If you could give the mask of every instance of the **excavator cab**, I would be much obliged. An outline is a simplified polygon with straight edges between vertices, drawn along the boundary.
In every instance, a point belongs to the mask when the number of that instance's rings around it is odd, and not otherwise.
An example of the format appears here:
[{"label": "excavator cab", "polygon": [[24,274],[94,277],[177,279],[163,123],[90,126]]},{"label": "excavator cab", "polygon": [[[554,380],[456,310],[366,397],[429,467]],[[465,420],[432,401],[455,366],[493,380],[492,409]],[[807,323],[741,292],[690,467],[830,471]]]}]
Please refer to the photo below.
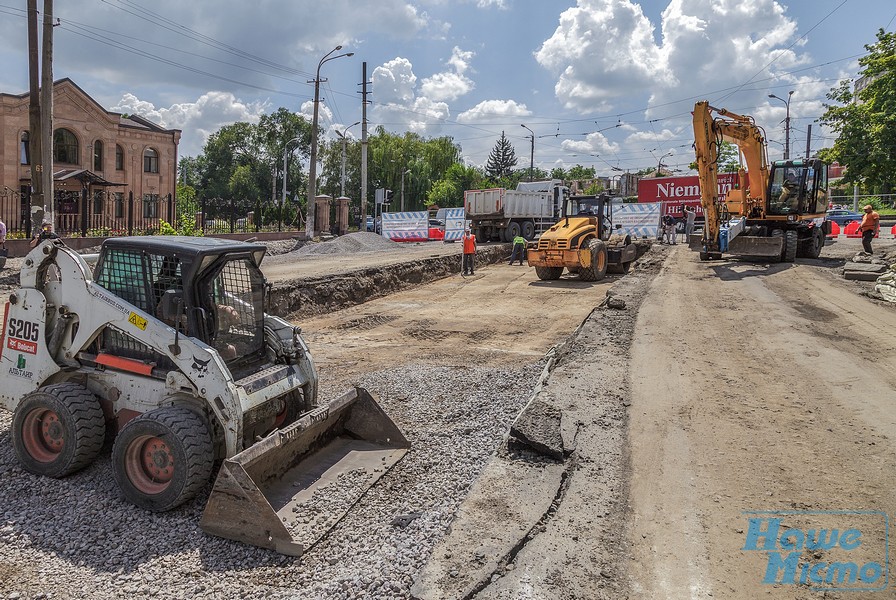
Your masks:
[{"label": "excavator cab", "polygon": [[803,217],[810,215],[823,216],[827,207],[827,190],[828,186],[826,165],[818,159],[798,160],[777,161],[772,163],[769,180],[767,216],[782,216],[793,215]]}]

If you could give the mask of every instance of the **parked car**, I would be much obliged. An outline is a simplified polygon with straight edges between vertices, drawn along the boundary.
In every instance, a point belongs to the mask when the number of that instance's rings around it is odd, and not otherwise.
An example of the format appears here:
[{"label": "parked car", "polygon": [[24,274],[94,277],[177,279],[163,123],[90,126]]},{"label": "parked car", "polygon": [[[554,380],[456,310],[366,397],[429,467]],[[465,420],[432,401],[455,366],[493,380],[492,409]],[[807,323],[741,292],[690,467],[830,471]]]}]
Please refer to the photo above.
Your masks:
[{"label": "parked car", "polygon": [[842,229],[847,223],[855,221],[861,221],[863,217],[862,213],[858,213],[845,209],[833,209],[827,211],[826,216],[827,220],[837,223]]}]

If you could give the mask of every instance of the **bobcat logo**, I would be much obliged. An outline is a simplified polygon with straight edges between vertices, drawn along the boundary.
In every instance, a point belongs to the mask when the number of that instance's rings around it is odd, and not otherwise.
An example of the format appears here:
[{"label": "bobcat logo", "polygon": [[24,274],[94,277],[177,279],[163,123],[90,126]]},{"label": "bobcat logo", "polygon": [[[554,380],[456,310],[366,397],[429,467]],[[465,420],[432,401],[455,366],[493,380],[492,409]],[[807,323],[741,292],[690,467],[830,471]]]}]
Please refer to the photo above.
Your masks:
[{"label": "bobcat logo", "polygon": [[193,362],[192,367],[197,373],[197,378],[203,378],[207,374],[208,370],[208,365],[211,360],[202,361],[197,358],[193,355]]}]

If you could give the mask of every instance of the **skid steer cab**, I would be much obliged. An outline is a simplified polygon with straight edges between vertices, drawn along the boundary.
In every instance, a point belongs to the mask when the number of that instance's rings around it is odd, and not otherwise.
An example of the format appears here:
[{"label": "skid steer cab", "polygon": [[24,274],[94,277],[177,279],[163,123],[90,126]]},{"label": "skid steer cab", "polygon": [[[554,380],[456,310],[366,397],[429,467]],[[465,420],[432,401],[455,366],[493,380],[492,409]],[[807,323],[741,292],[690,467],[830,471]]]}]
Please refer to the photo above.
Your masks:
[{"label": "skid steer cab", "polygon": [[596,196],[570,196],[563,207],[562,219],[542,235],[537,242],[529,245],[527,256],[529,266],[533,266],[540,280],[558,280],[565,269],[585,281],[600,281],[608,273],[626,274],[637,257],[637,249],[630,236],[621,231],[620,226],[613,227],[612,206],[609,196],[603,194]]},{"label": "skid steer cab", "polygon": [[[318,403],[316,368],[298,327],[264,312],[267,285],[259,267],[266,250],[263,245],[206,238],[151,236],[106,239],[93,270],[85,259],[58,240],[47,240],[32,250],[24,260],[19,289],[10,295],[0,336],[0,372],[3,376],[0,404],[14,413],[10,439],[24,469],[42,476],[63,477],[90,464],[99,455],[107,436],[113,436],[112,471],[124,500],[151,511],[167,511],[195,497],[224,462],[200,525],[211,533],[298,555],[341,516],[336,506],[323,515],[309,513],[326,503],[309,501],[326,492],[327,484],[352,473],[354,500],[406,452],[408,441],[365,390],[355,389],[330,403]],[[277,515],[287,506],[290,515]]]}]

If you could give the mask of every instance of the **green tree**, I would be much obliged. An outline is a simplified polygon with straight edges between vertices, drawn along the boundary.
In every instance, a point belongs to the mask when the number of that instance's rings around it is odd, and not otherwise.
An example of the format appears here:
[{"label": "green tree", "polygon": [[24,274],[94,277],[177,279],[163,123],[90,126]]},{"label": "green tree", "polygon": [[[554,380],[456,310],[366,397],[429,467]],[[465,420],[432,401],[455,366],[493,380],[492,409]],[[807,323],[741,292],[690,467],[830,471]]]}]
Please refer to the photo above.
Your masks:
[{"label": "green tree", "polygon": [[[737,173],[740,167],[739,150],[736,145],[726,141],[722,141],[718,149],[718,157],[717,162],[718,166],[717,173]],[[690,170],[697,170],[697,163],[694,161],[688,164]]]},{"label": "green tree", "polygon": [[494,179],[509,176],[511,172],[518,162],[514,149],[502,130],[501,136],[497,141],[489,155],[485,169],[486,174]]},{"label": "green tree", "polygon": [[890,193],[896,174],[896,88],[896,33],[888,33],[879,28],[876,43],[864,47],[869,53],[858,60],[861,67],[859,74],[867,84],[857,92],[853,92],[849,81],[843,81],[826,95],[834,104],[825,104],[825,112],[819,120],[838,135],[833,147],[819,152],[820,157],[827,161],[837,161],[847,166],[843,183],[864,183],[867,191],[885,193]]},{"label": "green tree", "polygon": [[596,179],[596,171],[594,167],[586,167],[578,164],[570,168],[567,177],[570,180],[579,180]]}]

